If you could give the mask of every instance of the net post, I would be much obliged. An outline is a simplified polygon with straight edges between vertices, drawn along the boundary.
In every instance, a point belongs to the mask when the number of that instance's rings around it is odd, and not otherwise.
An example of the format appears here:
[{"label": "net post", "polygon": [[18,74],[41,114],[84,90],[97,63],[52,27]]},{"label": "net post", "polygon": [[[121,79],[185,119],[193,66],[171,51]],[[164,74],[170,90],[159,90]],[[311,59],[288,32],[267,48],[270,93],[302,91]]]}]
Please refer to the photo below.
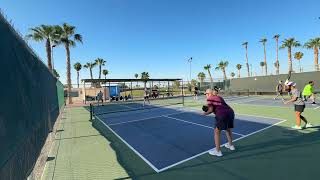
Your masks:
[{"label": "net post", "polygon": [[182,78],[181,83],[182,81],[182,87],[181,85],[182,89],[182,104],[184,107],[185,102],[184,104],[184,83]]},{"label": "net post", "polygon": [[132,82],[132,81],[131,79],[130,89],[131,95],[129,96],[133,97]]},{"label": "net post", "polygon": [[93,107],[91,103],[90,104],[90,119],[92,122],[93,118]]}]

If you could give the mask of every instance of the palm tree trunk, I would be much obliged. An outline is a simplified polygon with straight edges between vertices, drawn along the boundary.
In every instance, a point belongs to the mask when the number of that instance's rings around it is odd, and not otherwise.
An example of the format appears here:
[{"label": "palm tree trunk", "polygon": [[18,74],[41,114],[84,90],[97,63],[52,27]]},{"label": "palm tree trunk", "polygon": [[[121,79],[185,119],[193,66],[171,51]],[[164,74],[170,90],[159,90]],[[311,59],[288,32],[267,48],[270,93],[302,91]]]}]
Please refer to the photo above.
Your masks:
[{"label": "palm tree trunk", "polygon": [[314,47],[314,58],[315,70],[318,71],[319,71],[318,56],[319,52],[318,47]]},{"label": "palm tree trunk", "polygon": [[101,65],[99,65],[99,79],[101,79]]},{"label": "palm tree trunk", "polygon": [[90,75],[91,79],[93,79],[92,68],[90,68]]},{"label": "palm tree trunk", "polygon": [[292,64],[292,58],[291,51],[291,47],[288,47],[288,71],[291,72],[293,71]]},{"label": "palm tree trunk", "polygon": [[278,47],[278,39],[276,39],[276,59],[277,65],[276,70],[276,74],[279,75],[279,66],[278,53],[279,48]]},{"label": "palm tree trunk", "polygon": [[302,71],[302,69],[300,59],[299,62],[300,74]]},{"label": "palm tree trunk", "polygon": [[240,78],[240,69],[238,69],[238,78]]},{"label": "palm tree trunk", "polygon": [[224,68],[222,69],[224,76],[224,80],[227,80],[226,72]]},{"label": "palm tree trunk", "polygon": [[264,57],[265,69],[265,73],[266,77],[267,75],[268,70],[267,72],[267,66],[266,53],[266,48],[264,44]]},{"label": "palm tree trunk", "polygon": [[77,71],[77,83],[79,89],[79,71]]},{"label": "palm tree trunk", "polygon": [[46,42],[46,46],[47,58],[47,62],[48,68],[52,73],[53,71],[52,72],[52,67],[51,52],[52,54],[51,49],[51,44],[49,39],[47,39]]},{"label": "palm tree trunk", "polygon": [[248,59],[248,51],[246,46],[246,64],[248,77],[250,77],[250,73]]},{"label": "palm tree trunk", "polygon": [[67,44],[65,45],[67,56],[67,68],[66,66],[67,70],[67,76],[68,92],[67,90],[68,96],[68,103],[71,104],[72,104],[72,99],[70,95],[71,89],[71,72],[70,57],[70,53],[69,44]]},{"label": "palm tree trunk", "polygon": [[208,72],[210,79],[210,87],[212,90],[213,86],[213,78],[212,78],[210,70],[208,68]]}]

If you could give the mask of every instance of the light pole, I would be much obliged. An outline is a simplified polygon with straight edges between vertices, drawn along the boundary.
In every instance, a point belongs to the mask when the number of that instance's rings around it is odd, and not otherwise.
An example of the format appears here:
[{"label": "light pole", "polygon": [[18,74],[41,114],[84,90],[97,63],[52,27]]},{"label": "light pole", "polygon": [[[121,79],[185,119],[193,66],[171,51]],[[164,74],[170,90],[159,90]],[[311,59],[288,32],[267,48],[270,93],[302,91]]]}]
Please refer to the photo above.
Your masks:
[{"label": "light pole", "polygon": [[189,74],[190,72],[189,77],[190,79],[189,80],[191,85],[191,69],[192,57],[191,57],[187,60],[190,65],[190,69]]}]

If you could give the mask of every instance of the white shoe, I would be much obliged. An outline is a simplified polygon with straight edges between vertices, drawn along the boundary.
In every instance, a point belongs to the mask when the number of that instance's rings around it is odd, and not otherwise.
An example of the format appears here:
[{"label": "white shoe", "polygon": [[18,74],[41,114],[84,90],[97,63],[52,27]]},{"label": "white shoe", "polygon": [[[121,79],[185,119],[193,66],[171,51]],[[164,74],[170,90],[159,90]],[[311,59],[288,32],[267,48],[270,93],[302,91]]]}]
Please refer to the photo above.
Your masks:
[{"label": "white shoe", "polygon": [[314,126],[310,123],[307,123],[305,126],[305,128],[309,128]]},{"label": "white shoe", "polygon": [[232,151],[236,150],[235,149],[234,145],[232,145],[226,144],[225,147],[226,148]]},{"label": "white shoe", "polygon": [[300,126],[295,125],[295,126],[290,127],[293,129],[301,130],[303,128]]},{"label": "white shoe", "polygon": [[216,150],[215,148],[211,150],[210,149],[209,154],[213,156],[218,156],[219,157],[223,156],[222,152],[220,150],[219,152],[217,151]]}]

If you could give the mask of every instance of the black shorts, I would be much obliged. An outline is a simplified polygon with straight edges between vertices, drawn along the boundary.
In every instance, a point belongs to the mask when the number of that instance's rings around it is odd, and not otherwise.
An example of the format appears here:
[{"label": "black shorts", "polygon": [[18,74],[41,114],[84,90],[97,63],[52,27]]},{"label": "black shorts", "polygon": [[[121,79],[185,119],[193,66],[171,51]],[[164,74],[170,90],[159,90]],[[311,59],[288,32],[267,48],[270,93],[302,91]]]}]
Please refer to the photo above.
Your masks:
[{"label": "black shorts", "polygon": [[305,108],[305,105],[294,105],[294,110],[298,112],[303,112]]},{"label": "black shorts", "polygon": [[198,95],[198,91],[194,91],[194,94],[197,95]]},{"label": "black shorts", "polygon": [[230,128],[234,128],[234,117],[235,117],[234,113],[229,113],[223,116],[217,116],[215,117],[216,121],[215,124],[215,128],[218,128],[220,130],[226,130]]},{"label": "black shorts", "polygon": [[144,96],[145,101],[146,100],[149,99],[149,96]]}]

